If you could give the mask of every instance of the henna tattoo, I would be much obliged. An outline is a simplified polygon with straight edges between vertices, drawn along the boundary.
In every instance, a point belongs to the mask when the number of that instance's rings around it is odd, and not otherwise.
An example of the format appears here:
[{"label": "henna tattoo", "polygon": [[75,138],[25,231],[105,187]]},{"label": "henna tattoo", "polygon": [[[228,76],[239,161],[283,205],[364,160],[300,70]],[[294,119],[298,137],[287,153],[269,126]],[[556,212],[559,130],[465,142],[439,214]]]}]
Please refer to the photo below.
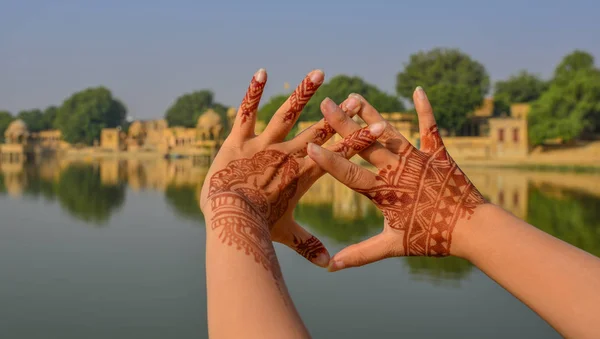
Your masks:
[{"label": "henna tattoo", "polygon": [[266,82],[259,82],[256,78],[256,76],[254,76],[249,86],[245,96],[240,106],[241,122],[242,124],[246,122],[252,115],[256,113]]},{"label": "henna tattoo", "polygon": [[298,183],[299,165],[296,160],[287,154],[274,150],[267,150],[256,153],[252,158],[239,159],[232,161],[223,169],[215,173],[210,179],[207,199],[211,202],[211,207],[214,214],[211,220],[211,229],[216,230],[220,229],[219,238],[230,246],[234,244],[238,250],[242,250],[248,255],[253,255],[256,262],[272,273],[275,280],[280,281],[281,274],[271,242],[270,230],[286,211],[290,201],[296,193]]},{"label": "henna tattoo", "polygon": [[365,149],[377,139],[377,137],[373,136],[367,128],[362,128],[349,135],[333,147],[332,151],[337,153],[344,157],[348,157],[349,153],[351,149],[357,152]]},{"label": "henna tattoo", "polygon": [[307,259],[311,261],[317,258],[318,255],[322,253],[326,253],[326,249],[323,245],[316,237],[312,236],[308,239],[304,241],[297,238],[294,234],[293,244],[294,242],[296,252],[298,253]]},{"label": "henna tattoo", "polygon": [[485,203],[484,198],[448,154],[435,124],[423,138],[424,151],[420,151],[409,145],[400,154],[400,159],[395,167],[389,165],[380,171],[376,179],[381,184],[368,189],[355,189],[370,199],[381,209],[388,224],[392,228],[403,232],[403,255],[417,255],[440,256],[449,255],[452,238],[452,232],[458,219],[470,217],[478,205]]},{"label": "henna tattoo", "polygon": [[295,121],[297,117],[304,107],[309,100],[316,91],[320,85],[312,82],[308,74],[305,78],[292,94],[289,99],[290,107],[284,116],[284,122]]}]

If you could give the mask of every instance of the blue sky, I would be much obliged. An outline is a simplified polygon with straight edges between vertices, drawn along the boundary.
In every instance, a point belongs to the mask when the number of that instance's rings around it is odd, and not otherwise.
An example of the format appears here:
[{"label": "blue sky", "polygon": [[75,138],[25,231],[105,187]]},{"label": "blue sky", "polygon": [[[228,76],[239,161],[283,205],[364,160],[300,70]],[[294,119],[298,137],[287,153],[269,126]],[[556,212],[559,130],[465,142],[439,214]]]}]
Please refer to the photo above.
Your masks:
[{"label": "blue sky", "polygon": [[600,58],[600,1],[582,1],[462,1],[434,0],[410,1],[376,0],[354,1],[160,1],[152,0],[56,1],[0,0],[0,108],[12,111],[58,104],[73,92],[90,86],[105,85],[126,104],[131,115],[136,118],[161,117],[179,94],[209,87],[215,92],[216,100],[228,105],[239,105],[253,72],[264,66],[270,74],[265,97],[284,92],[283,83],[297,84],[312,68],[323,68],[327,77],[342,73],[357,75],[389,92],[394,93],[396,75],[412,53],[437,47],[458,47],[485,65],[493,81],[505,78],[521,69],[527,69],[548,78],[563,55],[577,48],[586,50]]}]

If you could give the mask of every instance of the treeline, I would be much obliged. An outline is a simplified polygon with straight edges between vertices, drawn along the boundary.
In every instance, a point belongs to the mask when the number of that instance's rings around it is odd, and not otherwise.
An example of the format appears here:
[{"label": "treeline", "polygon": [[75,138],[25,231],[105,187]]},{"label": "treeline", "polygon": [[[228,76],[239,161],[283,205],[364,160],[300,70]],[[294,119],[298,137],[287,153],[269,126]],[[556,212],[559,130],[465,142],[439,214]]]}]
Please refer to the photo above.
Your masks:
[{"label": "treeline", "polygon": [[[594,66],[594,57],[586,52],[577,50],[565,56],[556,68],[550,80],[524,70],[494,84],[492,92],[489,76],[483,64],[457,49],[437,48],[413,54],[396,77],[396,94],[389,94],[356,76],[340,75],[330,78],[307,104],[299,121],[315,121],[322,117],[319,107],[320,102],[327,96],[340,103],[352,92],[361,94],[382,112],[405,111],[404,101],[412,101],[412,95],[416,86],[424,87],[434,108],[438,125],[453,135],[460,135],[469,118],[469,114],[482,104],[484,97],[491,92],[495,98],[494,115],[510,114],[510,103],[532,103],[532,109],[529,115],[529,132],[532,145],[540,144],[549,139],[560,139],[566,142],[600,133],[600,70]],[[60,129],[67,142],[89,144],[98,139],[102,128],[120,126],[127,129],[126,107],[103,86],[84,90],[74,94],[59,107],[50,107],[42,111],[38,109],[19,112],[15,117],[7,112],[0,112],[0,138],[3,138],[6,126],[15,118],[23,119],[32,131],[54,128]],[[194,127],[199,116],[210,107],[226,119],[227,106],[215,101],[213,91],[201,90],[179,96],[164,114],[170,126]],[[288,97],[290,93],[282,93],[265,101],[258,113],[259,120],[268,121],[276,110]]]}]

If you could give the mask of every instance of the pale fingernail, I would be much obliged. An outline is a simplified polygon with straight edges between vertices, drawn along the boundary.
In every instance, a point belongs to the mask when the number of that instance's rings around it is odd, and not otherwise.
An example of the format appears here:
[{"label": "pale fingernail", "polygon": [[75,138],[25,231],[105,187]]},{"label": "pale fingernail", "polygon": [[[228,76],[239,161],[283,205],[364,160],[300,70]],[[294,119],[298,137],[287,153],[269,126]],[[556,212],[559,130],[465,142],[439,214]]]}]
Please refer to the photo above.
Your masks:
[{"label": "pale fingernail", "polygon": [[318,84],[322,83],[324,79],[324,72],[321,70],[314,70],[310,75],[310,79],[313,83]]},{"label": "pale fingernail", "polygon": [[351,97],[355,98],[359,101],[361,101],[361,97],[362,98],[359,94],[355,93],[350,93],[348,97],[350,98]]},{"label": "pale fingernail", "polygon": [[313,156],[317,156],[320,155],[321,151],[320,147],[317,145],[313,143],[309,143],[307,147],[307,150],[309,154]]},{"label": "pale fingernail", "polygon": [[345,107],[347,111],[353,111],[357,109],[360,105],[360,101],[355,98],[356,97],[352,97],[348,99],[347,99],[345,103]]},{"label": "pale fingernail", "polygon": [[343,262],[339,260],[335,260],[331,262],[330,263],[328,269],[330,272],[334,272],[343,269],[345,266]]},{"label": "pale fingernail", "polygon": [[264,68],[260,68],[254,75],[255,80],[262,83],[263,82],[265,82],[266,76],[266,71]]},{"label": "pale fingernail", "polygon": [[376,137],[380,136],[383,131],[385,128],[385,123],[383,122],[379,122],[369,125],[368,129],[371,134],[372,135]]},{"label": "pale fingernail", "polygon": [[328,255],[324,253],[319,253],[315,261],[316,264],[322,267],[327,267],[330,259]]},{"label": "pale fingernail", "polygon": [[337,105],[328,97],[324,99],[324,100],[322,103],[322,108],[327,111],[330,112],[332,112],[336,110],[337,109]]},{"label": "pale fingernail", "polygon": [[416,93],[419,100],[427,100],[427,97],[425,92],[421,86],[417,86],[415,90]]}]

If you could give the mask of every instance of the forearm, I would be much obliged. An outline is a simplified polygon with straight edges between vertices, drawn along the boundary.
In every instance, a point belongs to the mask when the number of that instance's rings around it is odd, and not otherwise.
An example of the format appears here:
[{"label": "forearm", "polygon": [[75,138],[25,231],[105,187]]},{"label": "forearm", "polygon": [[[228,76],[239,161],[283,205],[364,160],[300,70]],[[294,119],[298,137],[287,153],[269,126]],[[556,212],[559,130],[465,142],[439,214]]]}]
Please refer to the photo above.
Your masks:
[{"label": "forearm", "polygon": [[305,338],[309,336],[296,310],[285,286],[270,238],[260,239],[262,233],[250,227],[237,228],[230,223],[215,228],[211,227],[212,216],[207,216],[206,259],[209,334],[211,338]]},{"label": "forearm", "polygon": [[486,204],[478,208],[469,223],[456,228],[454,233],[453,248],[456,244],[455,254],[466,258],[515,296],[530,307],[564,336],[582,338],[600,338],[600,324],[597,319],[600,312],[600,294],[597,289],[600,284],[600,259],[543,232],[494,205]]}]

